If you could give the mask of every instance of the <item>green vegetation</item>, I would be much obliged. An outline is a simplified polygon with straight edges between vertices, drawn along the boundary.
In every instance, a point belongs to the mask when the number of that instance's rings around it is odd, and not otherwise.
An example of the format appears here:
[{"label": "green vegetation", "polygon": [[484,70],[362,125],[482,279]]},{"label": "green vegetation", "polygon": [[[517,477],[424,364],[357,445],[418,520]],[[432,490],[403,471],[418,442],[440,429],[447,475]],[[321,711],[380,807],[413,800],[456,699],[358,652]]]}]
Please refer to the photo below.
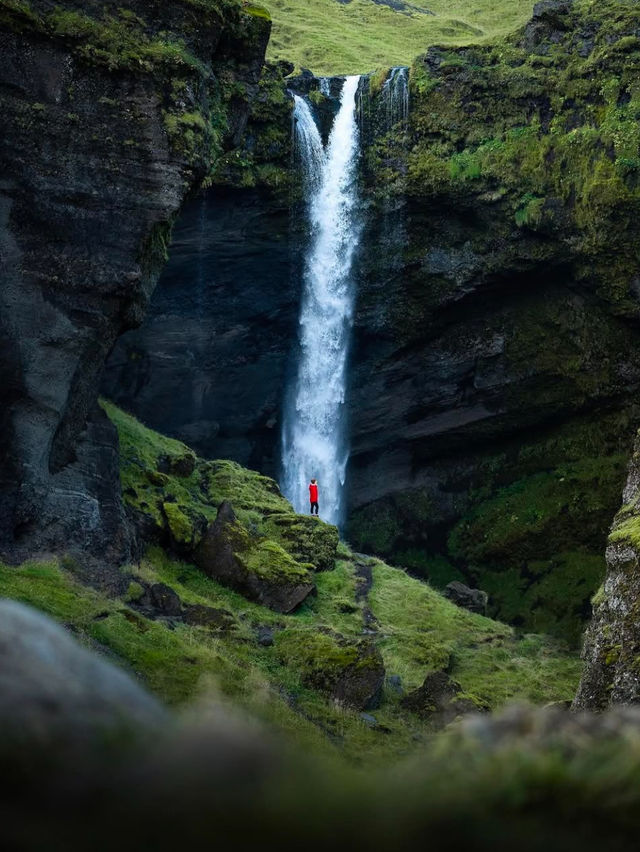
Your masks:
[{"label": "green vegetation", "polygon": [[[429,493],[406,491],[361,509],[352,517],[348,536],[357,550],[372,550],[428,579],[438,589],[457,579],[489,592],[489,614],[523,630],[554,634],[577,646],[590,612],[590,599],[602,581],[605,571],[604,552],[610,523],[618,507],[627,467],[626,445],[635,414],[625,411],[567,424],[536,442],[515,447],[505,442],[501,453],[485,454],[479,462],[474,478],[478,485],[469,489],[466,509],[461,508],[459,521],[449,525],[448,542],[436,553],[418,535],[437,519],[438,506]],[[595,377],[582,370],[581,382],[590,383]],[[620,539],[635,525],[633,517],[619,535]],[[528,352],[522,358],[548,357],[548,349],[537,356]]]},{"label": "green vegetation", "polygon": [[[446,670],[462,687],[465,697],[481,708],[497,708],[512,698],[541,702],[571,698],[580,674],[580,661],[559,643],[541,636],[518,638],[510,627],[455,607],[429,586],[376,559],[357,556],[342,543],[333,569],[314,574],[317,591],[292,615],[281,615],[243,597],[156,544],[150,547],[142,562],[122,568],[124,594],[114,599],[78,583],[73,559],[14,567],[0,566],[0,594],[37,606],[71,628],[92,647],[107,649],[147,683],[160,697],[173,704],[187,704],[213,684],[226,695],[311,748],[325,753],[329,742],[350,760],[370,763],[407,753],[433,730],[434,723],[405,709],[396,690],[385,688],[375,727],[366,726],[358,713],[326,697],[340,673],[374,665],[375,659],[362,650],[364,620],[376,625],[371,637],[382,656],[387,674],[399,676],[406,692],[418,688],[429,672]],[[108,402],[102,403],[120,433],[123,493],[131,511],[143,514],[180,553],[191,547],[200,523],[215,518],[218,503],[231,500],[244,536],[258,529],[262,545],[252,556],[268,569],[274,556],[297,564],[285,549],[301,546],[291,535],[298,522],[303,533],[308,519],[295,515],[273,481],[230,462],[200,460],[181,443],[153,432]],[[223,626],[200,626],[178,617],[156,619],[139,604],[146,590],[161,582],[177,593],[183,608],[196,605],[224,614]],[[313,533],[325,528],[335,547],[334,529],[313,519]],[[273,644],[261,644],[257,637],[264,628],[273,632]],[[371,576],[371,589],[362,591],[363,571]]]},{"label": "green vegetation", "polygon": [[[412,66],[412,114],[411,149],[408,159],[408,192],[414,196],[453,195],[464,205],[469,196],[476,198],[483,193],[510,215],[514,227],[545,235],[551,231],[565,234],[564,251],[576,266],[577,278],[600,276],[600,294],[619,313],[635,315],[638,307],[629,296],[628,282],[637,264],[637,241],[629,240],[627,228],[634,226],[640,204],[640,132],[636,118],[640,107],[640,43],[634,34],[638,8],[633,0],[597,3],[581,0],[562,16],[553,39],[528,48],[521,46],[521,32],[491,46],[450,49],[431,48],[428,64],[422,56]],[[593,44],[574,40],[575,32],[594,32]],[[629,243],[636,247],[630,255]]]},{"label": "green vegetation", "polygon": [[507,34],[515,29],[530,16],[533,2],[520,3],[516,0],[479,0],[471,6],[463,0],[408,3],[402,12],[372,0],[352,0],[348,3],[338,3],[334,0],[266,0],[273,19],[273,28],[269,51],[270,58],[291,60],[298,67],[310,68],[317,75],[361,73],[381,67],[410,64],[416,56],[433,43],[455,45],[476,43]]}]

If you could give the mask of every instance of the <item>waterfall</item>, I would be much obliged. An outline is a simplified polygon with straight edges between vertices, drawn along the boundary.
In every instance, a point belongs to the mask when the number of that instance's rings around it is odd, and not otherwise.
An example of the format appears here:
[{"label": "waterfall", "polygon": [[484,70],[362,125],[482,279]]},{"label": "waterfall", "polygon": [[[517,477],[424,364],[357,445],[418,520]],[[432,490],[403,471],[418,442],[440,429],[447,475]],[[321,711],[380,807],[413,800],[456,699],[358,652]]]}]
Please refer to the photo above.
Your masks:
[{"label": "waterfall", "polygon": [[391,129],[401,121],[403,129],[407,129],[409,113],[409,85],[408,68],[403,66],[392,68],[382,88],[381,96],[386,112],[386,120],[387,128]]},{"label": "waterfall", "polygon": [[359,76],[346,77],[340,97],[340,106],[325,150],[308,104],[300,97],[295,98],[294,125],[296,148],[302,161],[305,190],[309,199],[308,211],[310,238],[304,263],[299,331],[299,358],[296,380],[285,413],[282,439],[283,461],[283,490],[298,512],[307,512],[309,508],[308,485],[312,477],[318,479],[320,515],[329,522],[339,524],[342,519],[342,498],[348,454],[345,418],[346,367],[354,300],[352,265],[360,234],[358,218],[357,169],[360,148],[356,111]]}]

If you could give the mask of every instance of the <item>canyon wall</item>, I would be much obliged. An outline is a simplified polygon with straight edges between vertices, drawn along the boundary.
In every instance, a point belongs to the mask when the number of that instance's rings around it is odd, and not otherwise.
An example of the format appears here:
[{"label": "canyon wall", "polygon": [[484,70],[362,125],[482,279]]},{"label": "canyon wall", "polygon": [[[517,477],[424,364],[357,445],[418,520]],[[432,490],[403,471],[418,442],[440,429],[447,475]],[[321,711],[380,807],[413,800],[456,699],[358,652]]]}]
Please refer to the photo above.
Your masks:
[{"label": "canyon wall", "polygon": [[[411,68],[410,122],[387,123],[383,92],[385,74],[372,75],[363,105],[365,224],[348,398],[351,429],[348,538],[360,549],[379,553],[440,584],[459,577],[489,590],[494,614],[530,629],[554,630],[577,642],[605,567],[603,555],[608,527],[617,508],[634,431],[639,421],[638,286],[638,43],[633,3],[616,4],[616,16],[589,4],[539,3],[529,26],[502,45],[448,50],[434,47]],[[282,397],[295,347],[296,274],[305,239],[296,229],[297,186],[290,168],[289,115],[280,69],[271,69],[249,124],[248,143],[229,156],[204,200],[195,200],[179,226],[168,267],[142,329],[125,336],[110,361],[104,390],[151,425],[192,442],[204,455],[232,457],[268,473],[277,474]],[[297,78],[293,85],[309,94],[325,132],[337,86],[323,97],[317,79]]]},{"label": "canyon wall", "polygon": [[76,548],[108,563],[126,560],[133,544],[120,502],[115,431],[96,404],[99,379],[106,355],[121,332],[140,323],[166,254],[173,221],[184,200],[241,137],[262,66],[270,26],[264,11],[229,2],[221,13],[217,4],[190,0],[161,4],[146,0],[119,2],[16,3],[5,0],[0,4],[0,107],[4,118],[0,156],[0,235],[2,274],[0,281],[1,422],[0,439],[0,557],[18,560],[43,550]]}]

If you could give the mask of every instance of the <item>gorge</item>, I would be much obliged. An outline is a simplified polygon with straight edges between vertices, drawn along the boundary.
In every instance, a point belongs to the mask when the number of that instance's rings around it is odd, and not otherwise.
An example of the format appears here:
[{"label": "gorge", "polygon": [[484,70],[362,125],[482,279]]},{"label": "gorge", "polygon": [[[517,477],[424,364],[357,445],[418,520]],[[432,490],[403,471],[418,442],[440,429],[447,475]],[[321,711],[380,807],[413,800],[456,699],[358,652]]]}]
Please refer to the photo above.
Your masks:
[{"label": "gorge", "polygon": [[[401,54],[378,69],[319,76],[284,59],[265,61],[271,26],[268,11],[245,0],[0,0],[0,108],[0,582],[0,720],[11,721],[0,744],[27,803],[46,775],[52,824],[65,812],[60,799],[89,779],[108,846],[125,811],[135,826],[118,841],[141,849],[176,803],[178,816],[157,845],[211,842],[211,814],[244,841],[251,813],[270,839],[299,822],[327,839],[351,807],[355,816],[351,847],[394,848],[435,826],[453,847],[470,832],[479,850],[502,848],[585,848],[590,838],[623,838],[635,819],[640,723],[631,705],[640,702],[640,404],[640,35],[637,0],[541,0],[527,22],[498,37],[454,20],[458,43],[429,44],[407,67]],[[431,16],[431,10],[384,5],[381,20]],[[309,478],[320,483],[320,519],[308,517]],[[134,715],[117,717],[118,689]],[[91,676],[107,684],[92,699]],[[381,3],[358,0],[347,12]]]}]

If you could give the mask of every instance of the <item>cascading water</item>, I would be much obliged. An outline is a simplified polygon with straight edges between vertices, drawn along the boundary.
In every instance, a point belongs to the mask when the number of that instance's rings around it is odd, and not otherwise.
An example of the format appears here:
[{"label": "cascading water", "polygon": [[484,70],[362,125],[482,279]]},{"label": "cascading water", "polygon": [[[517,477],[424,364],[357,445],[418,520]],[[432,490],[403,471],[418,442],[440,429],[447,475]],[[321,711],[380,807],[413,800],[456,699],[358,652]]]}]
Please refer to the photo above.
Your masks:
[{"label": "cascading water", "polygon": [[359,76],[346,77],[341,94],[340,105],[325,151],[308,104],[301,98],[295,97],[294,124],[297,150],[302,161],[305,190],[309,199],[310,240],[303,271],[303,287],[299,325],[300,352],[295,386],[285,413],[283,433],[283,491],[298,511],[308,511],[308,485],[310,478],[318,478],[321,514],[329,522],[339,524],[342,519],[342,498],[348,454],[345,423],[346,368],[354,299],[352,265],[360,234],[358,218],[357,167],[360,149],[356,110]]},{"label": "cascading water", "polygon": [[390,129],[400,122],[404,130],[408,124],[409,110],[409,70],[406,66],[393,67],[382,87],[381,95],[386,111],[386,120],[387,128]]}]

